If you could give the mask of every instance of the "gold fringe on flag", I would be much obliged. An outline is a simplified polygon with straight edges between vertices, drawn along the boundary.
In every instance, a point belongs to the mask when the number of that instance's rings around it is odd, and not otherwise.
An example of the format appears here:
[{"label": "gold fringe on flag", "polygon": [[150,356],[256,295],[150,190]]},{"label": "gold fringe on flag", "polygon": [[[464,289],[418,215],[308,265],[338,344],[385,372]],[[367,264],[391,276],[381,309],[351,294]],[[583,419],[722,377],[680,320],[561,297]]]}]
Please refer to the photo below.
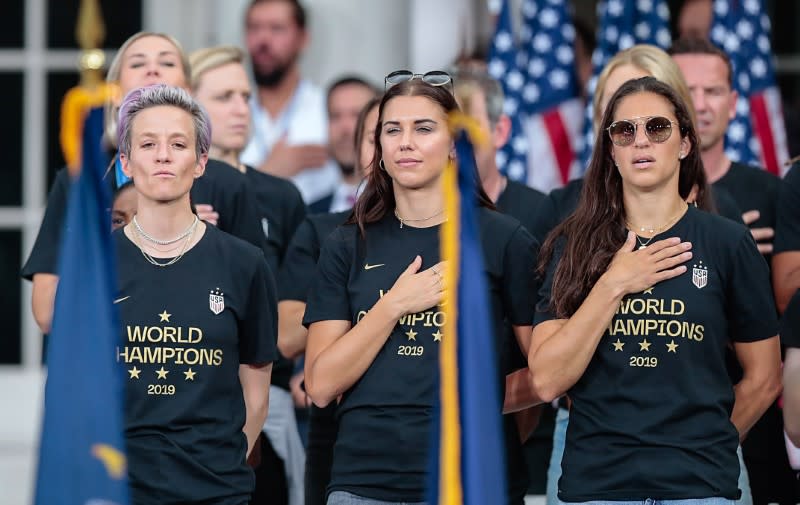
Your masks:
[{"label": "gold fringe on flag", "polygon": [[[457,327],[458,313],[458,290],[460,247],[460,218],[461,198],[458,186],[458,168],[455,161],[449,161],[443,176],[444,207],[447,218],[442,226],[440,239],[441,249],[441,258],[447,262],[444,271],[444,285],[447,287],[442,305],[445,315],[444,336],[440,350],[440,393],[441,397],[440,422],[439,489],[439,505],[463,505],[463,487],[461,471],[461,433],[457,351],[458,345]],[[460,130],[466,130],[473,143],[483,144],[488,141],[487,135],[473,119],[461,113],[455,112],[449,115],[449,126],[454,135]]]}]

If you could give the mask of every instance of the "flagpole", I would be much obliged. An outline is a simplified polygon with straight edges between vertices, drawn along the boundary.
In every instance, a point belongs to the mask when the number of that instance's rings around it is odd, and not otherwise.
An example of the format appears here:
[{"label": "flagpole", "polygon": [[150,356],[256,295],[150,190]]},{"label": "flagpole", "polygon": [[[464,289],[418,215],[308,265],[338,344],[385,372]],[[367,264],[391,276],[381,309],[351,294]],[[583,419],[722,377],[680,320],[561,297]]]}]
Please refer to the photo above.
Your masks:
[{"label": "flagpole", "polygon": [[85,117],[90,109],[101,106],[112,96],[113,86],[106,84],[103,72],[105,61],[105,55],[101,48],[106,35],[99,0],[82,0],[79,6],[75,30],[75,36],[79,46],[82,50],[79,62],[80,76],[80,83],[66,92],[62,100],[61,109],[60,142],[63,154],[70,174],[75,177],[81,168],[82,134]]}]

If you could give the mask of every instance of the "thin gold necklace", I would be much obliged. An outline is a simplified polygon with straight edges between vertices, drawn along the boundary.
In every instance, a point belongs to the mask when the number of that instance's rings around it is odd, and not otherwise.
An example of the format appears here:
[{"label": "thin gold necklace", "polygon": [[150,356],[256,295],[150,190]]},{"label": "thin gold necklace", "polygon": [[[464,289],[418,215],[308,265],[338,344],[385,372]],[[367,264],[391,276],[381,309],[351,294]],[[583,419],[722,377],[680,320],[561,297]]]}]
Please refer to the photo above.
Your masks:
[{"label": "thin gold necklace", "polygon": [[656,235],[666,229],[677,221],[684,213],[688,207],[688,206],[681,208],[677,214],[672,217],[662,225],[658,227],[640,226],[642,227],[633,226],[626,218],[626,225],[630,230],[637,229],[641,232],[648,232],[652,236],[644,242],[639,238],[638,231],[636,237],[640,249],[644,249],[653,239]]},{"label": "thin gold necklace", "polygon": [[405,223],[416,222],[424,222],[434,218],[444,213],[444,209],[442,209],[436,213],[430,216],[425,218],[411,219],[405,219],[401,217],[398,213],[395,207],[394,212],[395,217],[400,221],[400,228],[402,229]]}]

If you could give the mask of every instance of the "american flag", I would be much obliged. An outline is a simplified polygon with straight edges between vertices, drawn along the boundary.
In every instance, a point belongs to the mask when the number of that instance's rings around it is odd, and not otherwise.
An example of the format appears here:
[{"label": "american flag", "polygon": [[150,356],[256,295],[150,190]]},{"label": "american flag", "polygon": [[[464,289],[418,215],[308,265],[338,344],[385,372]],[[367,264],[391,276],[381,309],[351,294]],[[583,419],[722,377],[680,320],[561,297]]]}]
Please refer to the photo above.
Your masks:
[{"label": "american flag", "polygon": [[581,109],[574,63],[574,29],[566,0],[524,0],[522,4],[522,25],[517,46],[513,34],[510,1],[506,0],[499,16],[489,64],[489,72],[502,83],[506,94],[505,112],[515,121],[510,144],[498,160],[499,167],[505,166],[508,177],[544,191],[559,187],[578,174],[579,168],[575,158],[576,142],[580,133]]},{"label": "american flag", "polygon": [[757,163],[776,175],[783,175],[789,168],[784,164],[789,157],[780,95],[775,79],[770,40],[770,23],[760,0],[713,0],[714,18],[711,31],[711,40],[727,52],[733,65],[734,77],[734,87],[739,94],[736,117],[731,121],[726,136],[726,154],[733,160],[748,163]]},{"label": "american flag", "polygon": [[496,79],[501,82],[505,95],[504,112],[511,120],[511,133],[509,142],[497,153],[497,163],[500,170],[513,180],[522,181],[527,180],[527,168],[528,146],[522,126],[522,91],[525,81],[525,77],[521,71],[519,63],[525,58],[519,48],[514,35],[511,2],[507,0],[503,2],[496,24],[495,32],[492,42],[489,55],[488,72]]},{"label": "american flag", "polygon": [[671,44],[669,25],[670,12],[665,0],[601,0],[597,5],[598,20],[598,44],[592,56],[594,70],[593,75],[588,84],[588,102],[586,106],[581,151],[582,168],[586,168],[590,160],[594,142],[592,104],[592,99],[596,86],[598,76],[610,59],[620,51],[627,49],[637,44],[651,44],[666,50]]}]

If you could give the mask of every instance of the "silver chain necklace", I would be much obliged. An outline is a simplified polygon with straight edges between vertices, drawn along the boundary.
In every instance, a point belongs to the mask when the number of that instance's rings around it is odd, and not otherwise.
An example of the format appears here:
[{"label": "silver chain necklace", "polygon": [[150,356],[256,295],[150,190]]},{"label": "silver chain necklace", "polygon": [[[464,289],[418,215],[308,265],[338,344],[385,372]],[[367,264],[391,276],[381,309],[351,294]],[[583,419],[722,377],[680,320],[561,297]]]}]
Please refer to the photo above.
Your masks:
[{"label": "silver chain necklace", "polygon": [[138,234],[147,241],[157,245],[166,246],[174,244],[190,235],[196,227],[199,221],[198,217],[195,215],[193,221],[186,230],[177,237],[173,239],[163,240],[156,239],[145,232],[137,221],[136,215],[134,215],[133,220],[134,225]]},{"label": "silver chain necklace", "polygon": [[192,242],[194,232],[198,221],[195,221],[195,225],[191,227],[179,255],[164,263],[159,262],[156,258],[146,252],[139,239],[143,236],[137,233],[132,233],[135,242],[145,259],[151,264],[158,267],[165,267],[173,265],[181,259],[187,251],[191,242]]}]

